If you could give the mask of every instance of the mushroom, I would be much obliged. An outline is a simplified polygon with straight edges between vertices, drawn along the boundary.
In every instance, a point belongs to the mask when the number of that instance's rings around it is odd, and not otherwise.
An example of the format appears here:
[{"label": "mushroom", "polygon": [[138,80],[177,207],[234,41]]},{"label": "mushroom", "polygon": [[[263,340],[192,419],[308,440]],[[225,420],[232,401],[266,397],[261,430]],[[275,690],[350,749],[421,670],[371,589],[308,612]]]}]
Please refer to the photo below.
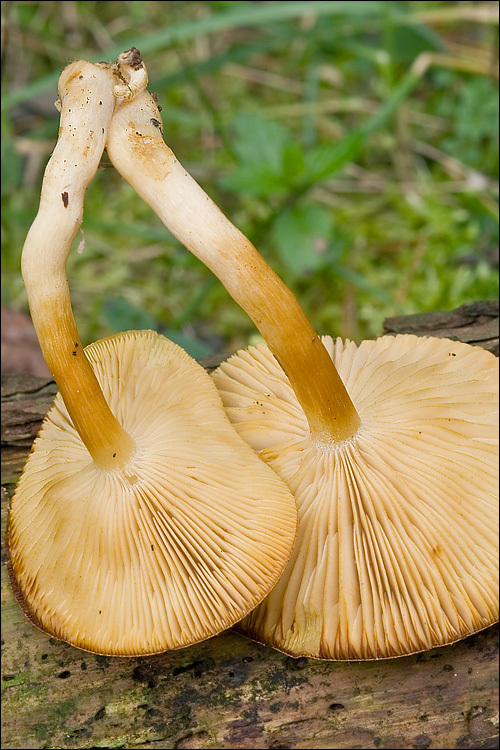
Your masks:
[{"label": "mushroom", "polygon": [[237,353],[212,374],[230,418],[241,435],[285,481],[295,496],[299,511],[299,529],[292,557],[274,590],[237,627],[237,631],[292,655],[341,660],[388,658],[413,653],[456,641],[493,623],[498,617],[497,445],[498,431],[498,360],[486,350],[447,340],[402,335],[359,344],[317,337],[294,297],[256,251],[252,244],[232,225],[186,171],[162,139],[158,108],[146,90],[130,102],[123,102],[114,113],[106,147],[114,165],[180,241],[216,274],[237,303],[250,315],[267,343]]},{"label": "mushroom", "polygon": [[276,582],[291,554],[297,523],[295,500],[282,480],[261,461],[231,426],[211,376],[179,347],[153,331],[133,331],[112,336],[83,349],[73,317],[65,268],[68,252],[82,220],[84,192],[99,164],[115,102],[116,72],[114,66],[77,61],[62,71],[59,85],[61,120],[58,142],[44,174],[39,211],[27,237],[22,256],[22,270],[34,324],[47,363],[60,390],[42,426],[11,501],[8,526],[9,573],[20,604],[33,623],[51,635],[88,651],[117,656],[146,655],[190,645],[230,627],[260,602]]},{"label": "mushroom", "polygon": [[[229,416],[240,434],[291,488],[299,508],[299,529],[293,555],[279,582],[265,600],[236,627],[241,632],[295,656],[350,660],[394,657],[452,643],[495,622],[498,617],[498,360],[489,351],[445,339],[402,335],[355,343],[323,336],[323,341],[356,406],[362,425],[348,440],[326,442],[314,434],[282,368],[264,344],[238,353],[212,373]],[[314,370],[303,374],[314,378]]]}]

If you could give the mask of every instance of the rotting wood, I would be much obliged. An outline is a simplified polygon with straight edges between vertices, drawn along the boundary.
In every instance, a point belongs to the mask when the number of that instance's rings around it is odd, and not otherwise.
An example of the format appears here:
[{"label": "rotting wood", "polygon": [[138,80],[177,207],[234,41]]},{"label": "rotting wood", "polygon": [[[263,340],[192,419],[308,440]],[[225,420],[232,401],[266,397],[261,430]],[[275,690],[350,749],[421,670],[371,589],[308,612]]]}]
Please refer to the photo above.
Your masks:
[{"label": "rotting wood", "polygon": [[499,356],[499,301],[480,301],[467,304],[448,312],[432,313],[420,313],[413,315],[389,318],[384,321],[384,332],[389,333],[412,333],[462,341],[469,344],[481,346]]},{"label": "rotting wood", "polygon": [[[498,748],[498,629],[497,625],[451,646],[399,659],[345,663],[295,659],[228,632],[192,647],[149,658],[111,658],[92,655],[55,640],[34,628],[22,613],[10,590],[2,553],[2,705],[2,748],[93,748],[98,747],[155,748],[313,748]],[[17,375],[2,378],[2,538],[3,542],[8,501],[40,425],[57,389],[50,380]],[[482,345],[498,354],[498,304],[481,301],[452,311],[389,319],[384,325],[386,332],[444,336]]]}]

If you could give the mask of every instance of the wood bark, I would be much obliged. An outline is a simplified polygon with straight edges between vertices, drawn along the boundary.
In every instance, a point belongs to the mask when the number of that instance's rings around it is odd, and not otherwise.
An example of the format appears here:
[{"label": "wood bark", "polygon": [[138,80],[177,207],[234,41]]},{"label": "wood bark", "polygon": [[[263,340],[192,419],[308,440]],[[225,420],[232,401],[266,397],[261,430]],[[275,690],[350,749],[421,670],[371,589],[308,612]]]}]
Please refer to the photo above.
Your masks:
[{"label": "wood bark", "polygon": [[[112,658],[92,655],[55,640],[34,628],[21,612],[8,583],[3,552],[2,557],[2,748],[275,748],[498,748],[498,630],[497,625],[451,646],[403,658],[370,662],[323,662],[304,658],[294,659],[228,631],[196,646],[148,658]],[[57,389],[52,380],[11,374],[2,378],[2,541],[4,534],[8,503],[35,436]],[[444,336],[482,345],[498,354],[498,304],[483,301],[448,312],[387,319],[386,332]]]}]

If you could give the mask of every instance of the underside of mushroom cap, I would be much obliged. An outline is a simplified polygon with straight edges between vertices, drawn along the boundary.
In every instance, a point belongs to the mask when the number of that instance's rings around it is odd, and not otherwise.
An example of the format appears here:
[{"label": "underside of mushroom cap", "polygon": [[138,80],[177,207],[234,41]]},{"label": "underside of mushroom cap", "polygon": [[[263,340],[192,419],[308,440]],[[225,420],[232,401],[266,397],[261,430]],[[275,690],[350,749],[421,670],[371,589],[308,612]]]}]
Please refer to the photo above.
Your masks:
[{"label": "underside of mushroom cap", "polygon": [[497,621],[498,614],[498,360],[487,351],[449,340],[402,335],[359,344],[323,338],[361,419],[361,426],[352,439],[336,445],[319,443],[310,437],[307,421],[283,372],[265,344],[237,353],[212,374],[230,418],[239,433],[291,488],[299,509],[299,527],[293,554],[282,576],[268,597],[237,626],[237,631],[292,655],[341,660],[390,658],[454,642]]},{"label": "underside of mushroom cap", "polygon": [[225,415],[217,390],[207,373],[178,346],[153,331],[132,331],[107,338],[85,349],[113,414],[137,443],[137,452],[123,469],[104,470],[95,465],[70,420],[61,397],[57,396],[42,426],[11,502],[8,533],[11,578],[20,602],[29,618],[45,631],[80,648],[103,654],[128,656],[154,653],[185,646],[212,636],[240,620],[273,587],[291,554],[297,520],[295,501],[285,485],[239,436]]}]

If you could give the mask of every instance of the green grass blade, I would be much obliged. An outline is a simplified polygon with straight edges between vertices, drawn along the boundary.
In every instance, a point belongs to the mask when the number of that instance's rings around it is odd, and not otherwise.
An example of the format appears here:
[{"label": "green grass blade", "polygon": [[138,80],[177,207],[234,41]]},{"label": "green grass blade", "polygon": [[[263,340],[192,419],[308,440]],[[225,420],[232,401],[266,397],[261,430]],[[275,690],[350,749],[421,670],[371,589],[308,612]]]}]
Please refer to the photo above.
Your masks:
[{"label": "green grass blade", "polygon": [[[270,23],[312,14],[317,16],[330,15],[354,16],[368,18],[379,15],[381,8],[381,3],[372,0],[368,1],[348,2],[344,0],[298,0],[294,2],[277,2],[267,5],[242,5],[238,3],[231,10],[215,13],[205,18],[181,22],[160,30],[141,39],[128,39],[104,52],[90,56],[90,62],[96,62],[105,58],[113,61],[123,50],[135,45],[140,47],[141,54],[145,56],[161,49],[174,42],[179,42],[209,33],[213,33],[241,26],[260,26]],[[56,86],[60,74],[59,70],[3,96],[1,104],[2,111],[10,108]]]},{"label": "green grass blade", "polygon": [[421,76],[411,71],[400,82],[395,88],[391,95],[365,123],[334,145],[324,144],[316,148],[311,154],[308,165],[307,184],[303,190],[308,189],[318,182],[327,179],[337,172],[348,163],[356,159],[366,146],[371,135],[385,125],[394,114],[403,101],[405,101],[420,80]]}]

